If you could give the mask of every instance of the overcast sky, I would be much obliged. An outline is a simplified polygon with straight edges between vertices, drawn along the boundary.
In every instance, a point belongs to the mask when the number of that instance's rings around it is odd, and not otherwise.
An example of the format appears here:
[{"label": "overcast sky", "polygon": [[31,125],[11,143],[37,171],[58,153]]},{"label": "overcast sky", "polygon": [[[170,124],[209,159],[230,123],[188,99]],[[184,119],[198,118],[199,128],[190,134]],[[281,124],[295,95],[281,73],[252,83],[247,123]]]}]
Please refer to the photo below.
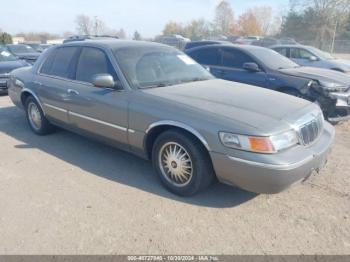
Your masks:
[{"label": "overcast sky", "polygon": [[[185,23],[193,19],[201,18],[212,19],[214,14],[214,9],[219,0],[98,0],[19,0],[9,0],[1,2],[0,29],[13,33],[34,31],[35,32],[44,31],[61,34],[66,31],[75,31],[75,17],[79,14],[84,14],[97,17],[102,20],[110,27],[116,29],[124,28],[129,36],[137,29],[144,37],[151,37],[160,33],[167,21],[172,20]],[[273,7],[275,13],[280,12],[288,7],[289,0],[229,0],[237,16],[248,8],[256,6],[269,5]]]}]

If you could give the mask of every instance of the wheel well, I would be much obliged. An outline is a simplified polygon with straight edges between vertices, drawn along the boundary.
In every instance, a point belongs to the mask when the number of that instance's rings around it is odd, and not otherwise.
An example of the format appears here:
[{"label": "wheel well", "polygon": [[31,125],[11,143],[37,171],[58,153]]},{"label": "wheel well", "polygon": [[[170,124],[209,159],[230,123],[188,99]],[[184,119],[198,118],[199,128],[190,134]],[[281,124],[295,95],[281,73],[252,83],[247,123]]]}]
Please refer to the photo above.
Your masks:
[{"label": "wheel well", "polygon": [[[196,141],[206,149],[206,148],[202,141],[195,135],[189,131],[183,128],[175,126],[169,125],[161,125],[151,129],[147,135],[146,139],[145,140],[145,150],[148,158],[151,159],[152,157],[152,152],[153,146],[157,138],[163,133],[169,130],[176,130],[180,131],[189,135]],[[208,149],[204,151],[208,152]]]},{"label": "wheel well", "polygon": [[25,102],[29,96],[32,96],[30,93],[25,91],[25,93],[24,91],[21,95],[21,101],[23,106],[25,106]]}]

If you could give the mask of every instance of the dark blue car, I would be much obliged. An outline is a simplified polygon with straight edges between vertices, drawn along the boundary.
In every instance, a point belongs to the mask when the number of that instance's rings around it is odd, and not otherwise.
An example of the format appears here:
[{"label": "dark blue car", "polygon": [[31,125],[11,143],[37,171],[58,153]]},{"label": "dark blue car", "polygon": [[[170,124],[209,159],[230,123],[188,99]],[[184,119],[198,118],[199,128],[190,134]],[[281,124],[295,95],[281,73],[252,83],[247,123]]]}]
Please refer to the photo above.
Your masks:
[{"label": "dark blue car", "polygon": [[238,82],[254,85],[275,90],[306,99],[319,104],[328,120],[335,123],[350,118],[350,76],[342,73],[325,69],[306,67],[302,67],[285,57],[270,49],[253,46],[231,45],[224,45],[220,44],[200,47],[187,50],[186,53],[199,63],[208,68],[212,74],[218,78]]}]

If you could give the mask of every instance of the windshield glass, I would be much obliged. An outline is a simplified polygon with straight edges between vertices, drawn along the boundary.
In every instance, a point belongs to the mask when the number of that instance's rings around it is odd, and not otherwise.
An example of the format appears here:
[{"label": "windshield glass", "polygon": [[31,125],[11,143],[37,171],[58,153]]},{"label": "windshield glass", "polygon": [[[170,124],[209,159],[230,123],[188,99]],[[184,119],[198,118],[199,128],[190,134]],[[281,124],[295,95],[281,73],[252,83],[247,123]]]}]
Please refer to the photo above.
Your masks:
[{"label": "windshield glass", "polygon": [[331,54],[325,52],[313,47],[309,47],[310,51],[314,53],[317,56],[322,59],[328,60],[335,59]]},{"label": "windshield glass", "polygon": [[20,54],[35,53],[36,51],[31,47],[27,45],[9,45],[8,48],[12,53],[16,54]]},{"label": "windshield glass", "polygon": [[249,50],[249,52],[264,64],[271,69],[275,70],[282,69],[286,69],[300,67],[300,66],[289,59],[281,55],[275,51],[268,49],[259,48],[253,49],[253,48]]},{"label": "windshield glass", "polygon": [[211,74],[200,65],[186,55],[174,49],[165,47],[151,47],[127,47],[114,50],[115,56],[122,70],[130,85],[135,88],[147,88],[169,86],[182,83],[197,81],[204,81],[214,78]]},{"label": "windshield glass", "polygon": [[14,56],[3,47],[0,46],[0,62],[11,61],[15,61],[18,59]]}]

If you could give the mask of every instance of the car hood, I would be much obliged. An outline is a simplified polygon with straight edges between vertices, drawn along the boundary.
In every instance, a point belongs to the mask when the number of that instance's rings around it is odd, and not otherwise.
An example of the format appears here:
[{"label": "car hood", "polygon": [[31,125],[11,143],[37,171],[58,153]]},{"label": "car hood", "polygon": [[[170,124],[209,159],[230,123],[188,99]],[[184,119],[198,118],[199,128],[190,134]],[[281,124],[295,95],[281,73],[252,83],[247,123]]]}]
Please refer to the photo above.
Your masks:
[{"label": "car hood", "polygon": [[339,72],[333,70],[311,67],[296,67],[298,68],[284,69],[280,69],[279,72],[288,75],[306,78],[312,80],[327,82],[338,83],[343,85],[348,86],[350,85],[350,75],[349,75]]},{"label": "car hood", "polygon": [[12,61],[0,62],[0,74],[3,74],[8,73],[15,69],[29,65],[28,64],[28,63],[22,60],[18,60],[16,61]]},{"label": "car hood", "polygon": [[284,122],[286,128],[290,128],[291,120],[295,121],[300,116],[305,115],[305,109],[313,103],[281,93],[258,87],[217,79],[199,82],[195,82],[167,87],[142,90],[146,93],[170,101],[184,109],[190,108],[198,113],[198,117],[202,113],[206,116],[216,120],[220,119],[231,120],[233,124],[239,122],[264,132],[266,133],[272,133],[276,131],[280,131],[281,123]]}]

